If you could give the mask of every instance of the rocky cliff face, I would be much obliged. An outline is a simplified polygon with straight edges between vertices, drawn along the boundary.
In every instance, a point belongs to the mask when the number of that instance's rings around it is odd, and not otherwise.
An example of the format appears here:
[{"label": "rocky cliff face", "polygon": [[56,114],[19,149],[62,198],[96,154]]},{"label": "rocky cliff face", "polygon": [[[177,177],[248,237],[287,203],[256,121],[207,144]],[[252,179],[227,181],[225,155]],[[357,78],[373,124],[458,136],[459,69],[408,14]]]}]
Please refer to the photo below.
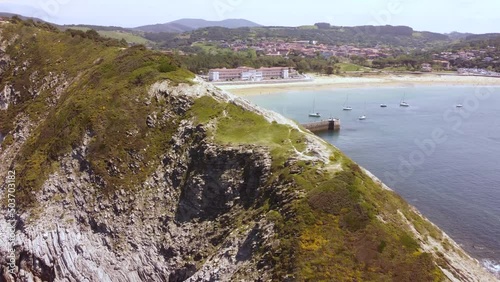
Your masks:
[{"label": "rocky cliff face", "polygon": [[[99,47],[101,51],[88,54],[88,70],[62,71],[56,66],[65,60],[58,57],[41,69],[32,68],[35,59],[28,54],[21,55],[16,49],[36,34],[38,47],[44,36],[66,36],[36,27],[12,26],[3,26],[0,53],[1,92],[0,96],[1,132],[8,135],[0,150],[0,179],[8,179],[9,171],[16,171],[15,193],[9,192],[7,181],[2,181],[0,193],[2,204],[1,230],[10,230],[12,215],[15,220],[15,239],[11,245],[6,234],[0,239],[1,281],[300,281],[304,280],[355,281],[368,280],[391,281],[491,281],[495,280],[450,239],[371,175],[359,168],[334,148],[283,117],[256,107],[197,79],[178,83],[173,75],[154,83],[144,83],[155,72],[138,72],[150,54]],[[128,68],[132,74],[124,73],[103,88],[105,79],[115,79],[109,72],[114,64]],[[7,212],[9,193],[17,200],[14,213]],[[67,46],[82,44],[81,39],[72,38]],[[158,64],[165,64],[161,56]]]},{"label": "rocky cliff face", "polygon": [[[33,212],[20,215],[16,243],[16,277],[21,281],[156,281],[227,281],[239,276],[249,279],[259,279],[270,278],[269,268],[262,264],[257,267],[262,255],[257,253],[259,249],[269,248],[273,240],[273,224],[264,218],[253,218],[252,212],[247,213],[248,209],[263,201],[263,196],[268,188],[271,159],[266,149],[252,146],[221,147],[207,140],[206,129],[184,120],[171,140],[171,149],[161,157],[161,163],[140,187],[136,187],[133,191],[117,190],[111,195],[101,196],[99,190],[103,186],[101,179],[93,173],[86,157],[91,136],[84,136],[82,145],[60,159],[60,168],[46,179],[41,190],[36,196],[36,201],[41,203],[39,213],[34,220]],[[178,104],[180,110],[183,106],[189,107],[188,99],[178,94],[179,99],[172,96],[169,102]],[[167,87],[153,94],[162,95],[180,90]],[[110,170],[117,172],[116,168],[110,162]],[[2,221],[3,226],[7,231],[7,224]],[[182,91],[192,91],[182,87]]]}]

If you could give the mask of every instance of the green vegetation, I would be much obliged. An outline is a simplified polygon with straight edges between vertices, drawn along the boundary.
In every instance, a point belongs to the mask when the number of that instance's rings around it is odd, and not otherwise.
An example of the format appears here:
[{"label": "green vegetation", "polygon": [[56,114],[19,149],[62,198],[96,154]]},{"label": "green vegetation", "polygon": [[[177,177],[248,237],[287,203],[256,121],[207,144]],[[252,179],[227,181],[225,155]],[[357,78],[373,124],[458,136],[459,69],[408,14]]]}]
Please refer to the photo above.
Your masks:
[{"label": "green vegetation", "polygon": [[144,35],[147,39],[155,42],[164,48],[178,48],[182,46],[189,46],[194,43],[202,41],[218,41],[223,40],[227,42],[231,42],[235,40],[252,40],[256,41],[264,38],[272,40],[279,40],[292,41],[297,40],[318,41],[325,44],[338,45],[347,45],[351,44],[363,47],[371,47],[379,45],[408,48],[425,48],[442,45],[451,42],[448,36],[436,33],[424,32],[418,33],[418,36],[414,36],[414,31],[410,27],[400,26],[370,26],[348,27],[330,26],[324,23],[319,23],[313,26],[291,27],[261,27],[230,29],[221,27],[212,27],[200,29],[184,33],[180,35],[173,33],[148,33]]},{"label": "green vegetation", "polygon": [[391,70],[400,71],[420,71],[422,63],[428,62],[432,62],[432,56],[429,54],[414,54],[410,55],[401,55],[396,57],[392,57],[380,59],[373,60],[372,65],[374,68]]},{"label": "green vegetation", "polygon": [[68,30],[80,30],[85,32],[89,30],[96,30],[102,37],[114,39],[121,41],[124,40],[128,43],[136,45],[151,45],[154,43],[141,36],[141,33],[135,33],[130,30],[118,27],[113,27],[91,26],[69,26]]},{"label": "green vegetation", "polygon": [[363,71],[367,71],[371,70],[369,68],[354,64],[348,63],[339,63],[335,65],[338,66],[340,72],[352,72]]},{"label": "green vegetation", "polygon": [[[70,26],[70,28],[83,30],[94,29],[104,36],[120,40],[124,40],[133,44],[146,44],[155,48],[180,50],[190,54],[226,55],[227,61],[221,60],[200,66],[195,64],[188,58],[184,66],[196,73],[221,66],[232,67],[236,65],[229,50],[216,47],[218,41],[230,42],[241,41],[248,45],[264,41],[317,41],[323,44],[338,45],[353,45],[359,47],[369,47],[380,46],[390,48],[393,57],[376,59],[373,65],[366,59],[362,62],[350,57],[348,63],[392,71],[420,71],[422,63],[430,63],[433,59],[432,55],[444,51],[469,51],[494,47],[485,55],[472,60],[462,59],[450,59],[453,68],[482,68],[494,71],[500,71],[500,64],[498,60],[492,61],[484,61],[484,57],[498,58],[500,47],[500,34],[491,34],[477,35],[453,33],[448,35],[436,33],[414,31],[411,27],[399,26],[369,26],[347,27],[332,26],[328,23],[318,23],[297,27],[261,27],[230,29],[219,27],[212,27],[179,34],[166,32],[152,33],[144,33],[129,29],[118,27],[88,26]],[[299,71],[325,73],[329,74],[328,69],[333,66],[323,58],[317,59],[323,63],[314,62],[316,58],[307,58],[299,65],[297,59],[277,60],[257,54],[260,61],[254,64],[238,61],[239,66],[285,66],[296,67]],[[444,71],[439,64],[434,64],[433,69],[440,71]],[[204,60],[203,55],[196,59]],[[355,71],[349,69],[345,72]]]},{"label": "green vegetation", "polygon": [[[454,69],[461,68],[482,68],[500,72],[500,64],[498,59],[500,47],[498,34],[473,35],[467,34],[453,34],[447,35],[428,32],[420,32],[404,26],[370,26],[344,27],[332,26],[327,23],[315,23],[317,24],[297,27],[261,27],[230,29],[218,27],[205,28],[179,34],[162,32],[158,33],[141,33],[133,30],[117,27],[75,26],[71,28],[85,31],[92,28],[98,31],[102,35],[135,44],[145,44],[161,49],[172,49],[182,51],[195,56],[179,57],[184,67],[196,73],[205,72],[210,68],[244,66],[287,66],[296,68],[302,72],[313,72],[330,74],[337,73],[335,69],[329,72],[333,66],[332,61],[338,61],[338,58],[326,59],[318,55],[316,58],[301,58],[292,54],[288,59],[271,57],[267,57],[260,52],[247,58],[247,51],[238,52],[218,47],[220,42],[232,43],[237,42],[242,42],[247,45],[257,44],[263,41],[317,41],[322,44],[339,45],[353,45],[359,47],[385,47],[391,50],[391,57],[377,59],[372,62],[366,59],[360,60],[352,56],[346,59],[346,63],[372,68],[383,69],[390,71],[421,71],[421,63],[428,63],[432,62],[434,54],[444,51],[466,51],[482,49],[489,49],[488,53],[471,60],[457,58],[449,60]],[[358,71],[356,67],[338,70],[344,72]],[[433,70],[443,71],[441,65],[433,64]],[[486,56],[494,58],[494,61],[483,61]]]},{"label": "green vegetation", "polygon": [[[31,24],[19,23],[5,27],[1,36],[8,39],[18,35],[17,40],[8,47],[7,54],[21,62],[29,62],[31,72],[20,73],[15,76],[3,77],[2,81],[12,84],[15,89],[27,89],[32,86],[29,77],[34,71],[38,71],[38,79],[34,82],[36,87],[41,87],[42,78],[51,74],[62,74],[70,81],[76,78],[54,107],[47,102],[53,99],[53,89],[48,89],[34,97],[25,92],[19,104],[0,114],[0,132],[10,132],[13,128],[13,120],[17,113],[24,112],[34,121],[46,118],[36,129],[23,147],[15,162],[19,178],[18,196],[19,208],[24,209],[36,206],[33,197],[57,164],[60,157],[81,145],[83,137],[87,135],[92,138],[88,153],[89,167],[100,179],[103,193],[111,192],[117,189],[130,189],[143,181],[165,150],[178,121],[170,121],[174,124],[161,124],[154,128],[148,128],[146,124],[147,117],[152,111],[171,107],[171,105],[158,103],[148,106],[144,102],[149,86],[156,81],[168,79],[175,83],[188,82],[193,78],[192,74],[179,68],[177,63],[165,55],[149,51],[143,45],[126,49],[117,41],[102,38],[92,30],[87,32],[71,30],[60,32]],[[130,163],[136,163],[135,167],[126,167]]]},{"label": "green vegetation", "polygon": [[[434,263],[432,255],[422,252],[418,243],[411,235],[411,231],[400,224],[402,220],[398,214],[398,210],[407,215],[410,221],[423,221],[401,198],[392,192],[383,190],[362,172],[359,167],[351,162],[337,150],[332,158],[333,161],[342,163],[343,170],[332,175],[331,173],[318,174],[318,167],[300,160],[294,165],[284,165],[296,147],[297,151],[304,151],[303,140],[300,134],[287,126],[270,123],[260,116],[230,104],[220,103],[209,97],[203,97],[196,100],[189,114],[200,123],[213,123],[218,126],[211,134],[220,144],[251,144],[269,147],[273,158],[273,171],[274,179],[291,183],[295,191],[302,191],[307,196],[284,207],[272,199],[264,204],[267,218],[275,223],[279,235],[281,252],[268,259],[268,263],[276,266],[275,279],[279,280],[285,277],[294,277],[302,281],[442,281],[444,276]],[[420,224],[420,229],[427,235],[435,234],[433,225]],[[300,174],[291,174],[292,167],[299,168]],[[288,210],[293,216],[284,216],[283,210]],[[381,215],[388,223],[383,223],[376,217]]]},{"label": "green vegetation", "polygon": [[[390,216],[384,212],[391,213],[407,205],[391,192],[383,191],[364,175],[359,172],[355,166],[346,164],[344,170],[330,179],[325,179],[307,193],[308,197],[294,206],[298,216],[287,221],[282,225],[281,234],[285,239],[284,245],[294,246],[295,262],[290,262],[288,273],[294,264],[298,264],[295,274],[300,280],[331,281],[401,281],[442,281],[443,275],[432,262],[432,255],[420,252],[418,243],[404,231],[405,227],[395,224],[399,220],[393,217],[386,225],[374,217],[383,210],[384,216]],[[288,259],[282,256],[277,261],[286,264]],[[378,206],[386,201],[386,207]],[[292,234],[301,234],[299,239]]]},{"label": "green vegetation", "polygon": [[[89,35],[84,32],[73,33],[69,32],[65,33],[60,32],[56,29],[35,23],[19,21],[14,25],[4,26],[2,36],[7,39],[18,36],[17,43],[10,45],[5,52],[16,59],[21,63],[28,62],[30,69],[38,73],[33,87],[40,87],[44,77],[48,76],[51,72],[64,75],[69,78],[77,77],[83,70],[90,68],[98,58],[103,60],[119,53],[119,42],[103,40],[93,34]],[[11,108],[6,112],[1,112],[0,127],[1,132],[10,132],[13,126],[12,121],[18,112],[28,113],[32,120],[37,120],[45,113],[48,99],[51,95],[48,90],[38,96],[23,95],[17,105]],[[31,73],[23,72],[14,76],[10,70],[2,78],[2,82],[8,82],[16,89],[28,89],[32,86],[30,77]],[[109,47],[109,43],[116,43],[116,47]]]},{"label": "green vegetation", "polygon": [[[204,53],[212,55],[221,54],[225,55],[224,54],[228,55],[233,53],[233,51],[229,49],[225,49],[221,48],[220,49],[218,45],[211,43],[205,43],[197,42],[199,43],[195,43],[191,46],[196,50],[198,50]],[[246,53],[247,52],[242,52],[242,54]]]},{"label": "green vegetation", "polygon": [[152,43],[151,42],[143,37],[139,36],[139,35],[127,32],[119,31],[98,31],[99,34],[104,37],[111,38],[119,40],[124,40],[129,43],[139,45],[149,45]]},{"label": "green vegetation", "polygon": [[339,62],[337,58],[325,59],[319,56],[312,58],[304,58],[297,54],[290,54],[288,59],[277,56],[267,56],[257,53],[253,50],[235,52],[228,49],[219,49],[212,45],[203,44],[198,44],[194,46],[196,54],[191,54],[183,56],[177,55],[175,57],[177,61],[181,62],[183,67],[188,69],[194,73],[207,73],[209,69],[216,68],[234,68],[244,66],[256,68],[265,67],[291,67],[302,73],[309,72],[328,73],[329,68],[333,68],[330,74],[334,72],[335,64]]},{"label": "green vegetation", "polygon": [[4,149],[13,144],[14,143],[14,139],[12,135],[10,134],[6,136],[5,137],[2,141],[1,146],[2,149]]},{"label": "green vegetation", "polygon": [[125,47],[127,46],[126,42],[122,40],[122,41],[115,39],[107,38],[103,37],[96,31],[91,29],[86,31],[69,29],[65,31],[73,37],[87,38],[92,40],[96,42],[104,43],[107,46],[118,46]]},{"label": "green vegetation", "polygon": [[[482,50],[484,53],[477,56],[473,59],[467,60],[469,59],[458,58],[450,61],[455,68],[480,68],[492,71],[500,72],[500,34],[486,34],[482,35],[470,35],[457,43],[440,48],[436,51],[459,52],[461,51],[468,52],[475,50]],[[489,57],[493,59],[492,61],[487,61],[483,59]]]},{"label": "green vegetation", "polygon": [[217,130],[213,134],[216,141],[222,144],[240,144],[261,145],[269,147],[273,153],[274,161],[279,161],[283,162],[287,160],[289,155],[294,152],[294,148],[300,151],[305,150],[304,138],[298,130],[282,125],[274,123],[270,123],[263,117],[253,112],[248,111],[229,103],[221,103],[207,96],[196,100],[190,112],[191,117],[195,118],[199,123],[216,122],[217,126]]},{"label": "green vegetation", "polygon": [[318,29],[318,27],[314,25],[306,25],[302,26],[299,26],[298,29],[305,30],[314,30]]}]

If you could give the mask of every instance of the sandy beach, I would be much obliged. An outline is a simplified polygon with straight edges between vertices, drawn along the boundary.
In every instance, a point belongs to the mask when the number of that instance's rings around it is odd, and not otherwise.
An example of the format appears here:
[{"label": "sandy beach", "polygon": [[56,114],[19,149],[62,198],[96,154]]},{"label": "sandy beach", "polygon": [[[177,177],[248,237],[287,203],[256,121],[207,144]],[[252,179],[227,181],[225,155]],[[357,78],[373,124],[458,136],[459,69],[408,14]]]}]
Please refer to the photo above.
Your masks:
[{"label": "sandy beach", "polygon": [[365,75],[357,77],[341,76],[318,76],[308,75],[314,80],[290,83],[256,84],[234,85],[218,85],[219,88],[240,96],[261,95],[293,91],[324,90],[340,88],[361,88],[384,87],[407,87],[427,85],[447,85],[451,86],[460,85],[479,85],[484,86],[489,85],[500,86],[500,78],[490,77],[460,76],[456,75],[424,74],[413,75],[411,74],[384,74],[382,75]]}]

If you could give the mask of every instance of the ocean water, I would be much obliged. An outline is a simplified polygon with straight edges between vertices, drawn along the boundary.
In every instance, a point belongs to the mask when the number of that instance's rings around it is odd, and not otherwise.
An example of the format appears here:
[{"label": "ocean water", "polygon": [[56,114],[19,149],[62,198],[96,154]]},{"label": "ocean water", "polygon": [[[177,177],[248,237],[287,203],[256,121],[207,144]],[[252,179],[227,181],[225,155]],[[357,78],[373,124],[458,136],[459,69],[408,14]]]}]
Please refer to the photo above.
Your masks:
[{"label": "ocean water", "polygon": [[[291,92],[247,97],[251,102],[268,109],[273,110],[302,123],[318,120],[307,116],[313,110],[322,114],[322,119],[333,117],[341,118],[341,132],[326,132],[318,135],[340,149],[359,164],[369,170],[421,211],[428,218],[448,234],[473,256],[478,259],[493,272],[500,274],[500,87],[459,86],[409,87],[387,88],[336,89],[332,90]],[[403,108],[398,105],[404,96],[410,107]],[[341,110],[347,99],[353,111]],[[357,118],[365,114],[368,119],[361,121]],[[387,104],[388,108],[380,108],[381,103]],[[463,108],[457,108],[456,104],[462,104]]]}]

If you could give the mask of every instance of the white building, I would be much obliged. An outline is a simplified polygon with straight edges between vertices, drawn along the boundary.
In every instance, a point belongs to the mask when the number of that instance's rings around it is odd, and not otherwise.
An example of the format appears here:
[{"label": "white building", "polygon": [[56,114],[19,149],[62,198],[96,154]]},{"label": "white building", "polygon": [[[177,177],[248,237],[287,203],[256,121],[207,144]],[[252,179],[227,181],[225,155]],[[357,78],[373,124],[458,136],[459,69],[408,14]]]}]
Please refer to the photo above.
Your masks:
[{"label": "white building", "polygon": [[233,81],[237,80],[244,81],[259,81],[271,79],[288,79],[293,76],[297,74],[296,70],[292,68],[284,67],[276,67],[255,69],[246,67],[241,67],[234,69],[211,69],[208,76],[210,81]]}]

